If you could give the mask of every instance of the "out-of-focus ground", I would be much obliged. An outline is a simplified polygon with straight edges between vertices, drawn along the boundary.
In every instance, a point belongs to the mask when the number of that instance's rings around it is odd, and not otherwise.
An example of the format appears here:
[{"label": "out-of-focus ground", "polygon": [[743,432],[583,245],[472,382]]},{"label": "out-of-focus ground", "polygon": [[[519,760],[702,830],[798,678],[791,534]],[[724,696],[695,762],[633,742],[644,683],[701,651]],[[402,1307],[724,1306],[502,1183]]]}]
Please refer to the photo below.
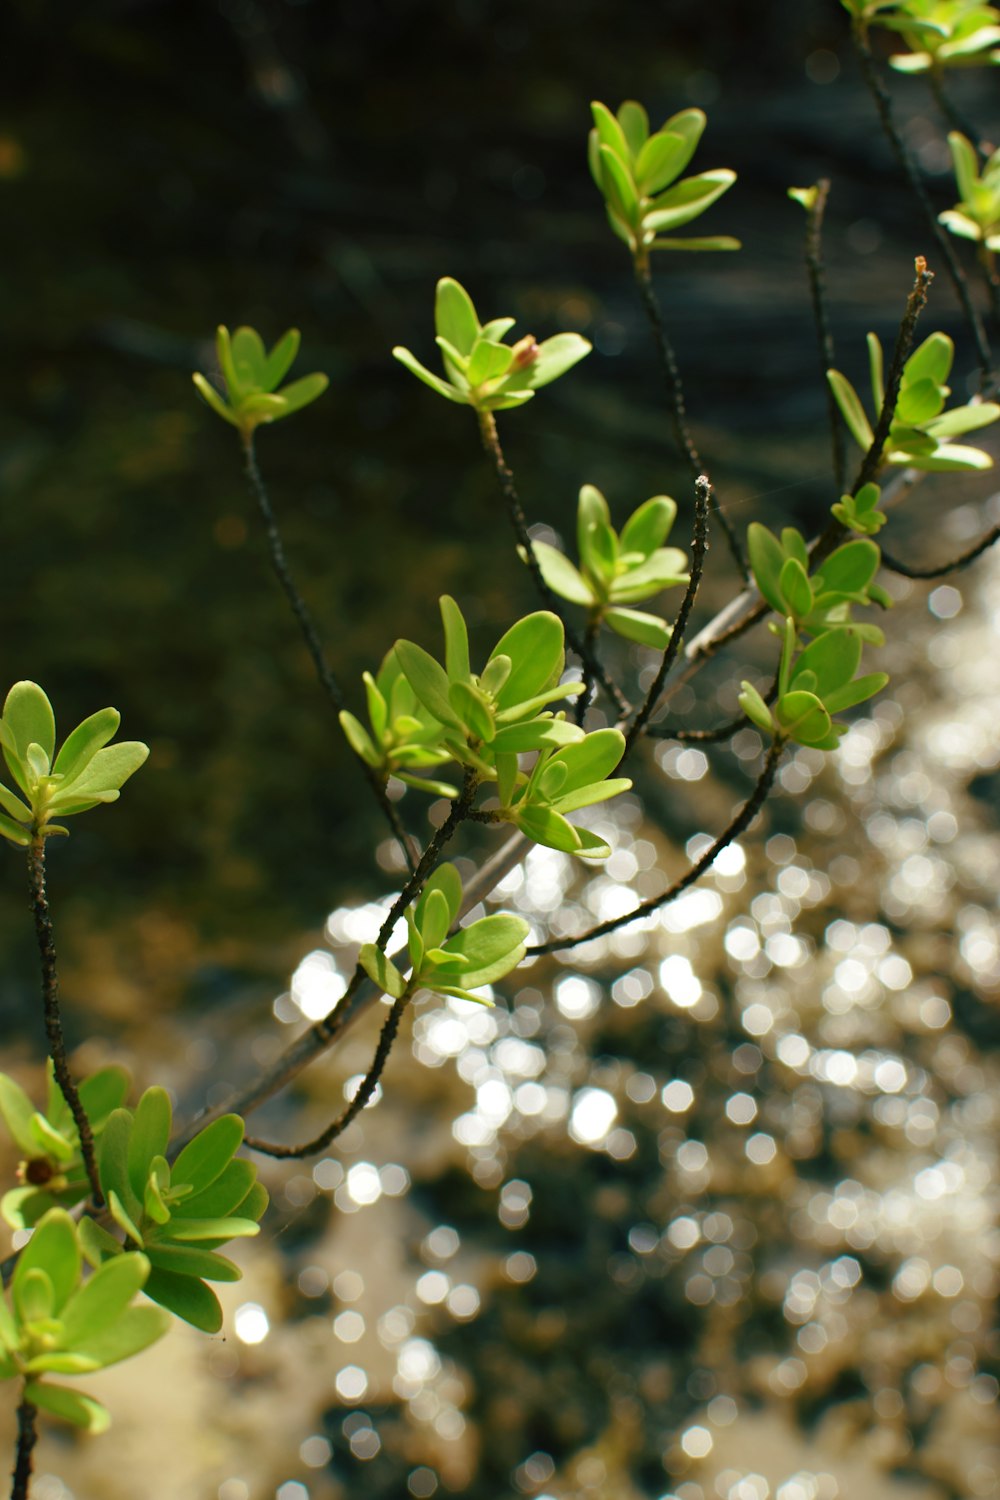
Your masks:
[{"label": "out-of-focus ground", "polygon": [[[9,243],[0,610],[7,676],[42,680],[66,723],[111,700],[154,753],[119,805],[84,820],[50,862],[66,999],[83,1069],[112,1056],[175,1090],[181,1114],[220,1098],[334,1002],[391,880],[387,851],[267,570],[231,437],[189,391],[189,369],[209,363],[215,322],[304,327],[302,367],[331,373],[325,402],[259,441],[293,562],[351,691],[398,634],[437,644],[436,594],[455,592],[485,648],[531,600],[470,426],[386,358],[394,341],[429,356],[433,280],[458,274],[490,315],[508,309],[538,334],[575,326],[594,340],[594,356],[502,427],[530,517],[570,536],[578,484],[599,483],[619,517],[652,492],[671,490],[689,527],[688,476],[669,448],[648,338],[581,157],[589,97],[643,97],[658,117],[700,102],[711,120],[696,166],[734,165],[741,179],[710,222],[745,239],[744,254],[664,265],[659,283],[685,371],[699,444],[733,518],[815,526],[830,500],[828,446],[791,184],[834,177],[826,241],[839,363],[861,384],[866,329],[890,339],[926,235],[873,128],[833,4],[776,5],[765,23],[747,7],[557,5],[412,4],[388,5],[105,5],[69,20],[52,5],[15,4],[0,188],[17,231]],[[888,692],[867,707],[836,756],[797,752],[762,825],[663,918],[520,973],[491,1011],[424,1000],[390,1064],[384,1096],[321,1162],[265,1168],[275,1199],[216,1340],[179,1328],[142,1358],[85,1383],[113,1409],[112,1435],[86,1442],[49,1427],[38,1450],[38,1500],[395,1500],[461,1493],[468,1500],[964,1500],[996,1494],[995,1190],[1000,578],[990,557],[940,587],[892,581]],[[569,933],[663,887],[747,792],[761,745],[748,729],[727,749],[664,747],[641,768],[640,792],[597,811],[617,852],[597,875],[538,850],[497,898]],[[892,521],[892,550],[926,562],[959,549],[1000,514],[991,477],[927,480]],[[17,855],[4,855],[4,1066],[35,1087],[41,1051],[31,940]],[[370,1058],[377,1017],[251,1123],[259,1133],[302,1139],[324,1123]],[[771,659],[763,633],[675,701],[684,723],[711,724],[735,711],[735,679]],[[916,80],[897,84],[902,112],[939,206],[951,203],[941,132]],[[971,360],[942,276],[924,326],[948,328]],[[957,87],[967,109],[987,121],[996,97],[971,73]],[[703,618],[734,588],[718,542]]]}]

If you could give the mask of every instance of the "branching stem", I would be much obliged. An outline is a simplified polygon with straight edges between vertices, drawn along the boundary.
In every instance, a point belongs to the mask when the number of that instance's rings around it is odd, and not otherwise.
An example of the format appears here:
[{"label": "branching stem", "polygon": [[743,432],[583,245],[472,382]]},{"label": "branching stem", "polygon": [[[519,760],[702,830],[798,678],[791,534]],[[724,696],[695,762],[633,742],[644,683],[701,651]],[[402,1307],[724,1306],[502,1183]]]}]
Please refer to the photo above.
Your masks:
[{"label": "branching stem", "polygon": [[[654,338],[667,391],[671,421],[677,446],[686,459],[696,482],[707,473],[695,444],[688,420],[683,383],[672,344],[668,335],[652,280],[648,256],[636,256],[633,262],[636,282],[642,304]],[[727,539],[728,546],[741,575],[746,580],[749,576],[748,567],[732,525],[716,498],[715,510]]]},{"label": "branching stem", "polygon": [[822,253],[822,225],[831,184],[825,177],[817,182],[815,199],[808,211],[805,241],[805,257],[820,358],[820,377],[826,396],[830,428],[833,468],[838,494],[843,491],[846,473],[845,445],[842,418],[825,373],[835,364],[835,347],[825,298],[825,271]]},{"label": "branching stem", "polygon": [[769,794],[785,742],[775,738],[770,748],[761,774],[751,794],[724,830],[697,861],[665,892],[638,905],[632,911],[598,924],[585,932],[570,938],[556,938],[528,948],[527,954],[535,956],[569,949],[603,936],[673,902],[708,870],[720,852],[735,840],[752,822]]},{"label": "branching stem", "polygon": [[78,1132],[82,1157],[95,1202],[100,1207],[103,1203],[92,1129],[68,1065],[58,993],[58,974],[56,949],[46,886],[45,839],[37,831],[27,851],[30,896],[40,960],[44,1023],[56,1080],[70,1110]]},{"label": "branching stem", "polygon": [[1000,537],[1000,526],[994,526],[967,550],[953,558],[945,564],[922,567],[907,564],[882,551],[882,562],[885,567],[906,578],[916,580],[928,580],[943,577],[966,567],[996,543]]},{"label": "branching stem", "polygon": [[24,1398],[17,1409],[17,1441],[15,1465],[12,1476],[12,1486],[10,1500],[28,1500],[32,1466],[32,1456],[37,1437],[37,1408]]},{"label": "branching stem", "polygon": [[[298,624],[322,689],[337,714],[345,707],[345,699],[338,680],[329,663],[311,614],[291,574],[273,507],[256,458],[253,431],[242,434],[246,476],[264,525],[272,568]],[[356,757],[395,838],[399,844],[410,872],[414,870],[414,850],[396,809],[388,797],[385,785],[374,768]]]}]

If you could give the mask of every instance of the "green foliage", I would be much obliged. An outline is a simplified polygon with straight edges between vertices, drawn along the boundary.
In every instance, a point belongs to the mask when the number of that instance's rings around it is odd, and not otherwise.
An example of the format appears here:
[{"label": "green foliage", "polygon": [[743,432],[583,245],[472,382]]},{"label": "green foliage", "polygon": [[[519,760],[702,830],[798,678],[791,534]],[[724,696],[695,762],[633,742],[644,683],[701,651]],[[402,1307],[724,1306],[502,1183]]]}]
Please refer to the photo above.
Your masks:
[{"label": "green foliage", "polygon": [[191,377],[201,396],[222,419],[238,428],[244,438],[249,437],[256,427],[288,416],[314,402],[326,389],[329,383],[326,374],[315,373],[301,378],[279,390],[280,385],[295,359],[301,337],[297,329],[288,329],[268,354],[258,331],[241,325],[231,337],[227,328],[221,324],[217,329],[216,348],[219,367],[224,383],[228,402],[202,374],[196,373]]},{"label": "green foliage", "polygon": [[787,618],[782,633],[782,654],[775,706],[772,713],[757,690],[744,680],[739,701],[742,709],[756,726],[778,738],[825,750],[835,749],[847,726],[833,722],[833,715],[867,700],[888,683],[887,673],[877,673],[856,677],[862,654],[862,637],[856,625],[830,629],[818,636],[795,658],[798,636],[794,619]]},{"label": "green foliage", "polygon": [[761,523],[751,523],[747,535],[747,551],[754,579],[763,598],[783,617],[792,618],[797,628],[814,635],[850,624],[857,634],[877,645],[885,642],[880,628],[852,621],[852,606],[876,604],[889,608],[892,599],[873,581],[881,563],[879,547],[868,539],[856,539],[846,542],[827,557],[813,575],[809,574],[809,552],[803,535],[794,528],[783,528],[780,539]]},{"label": "green foliage", "polygon": [[[0,1214],[15,1229],[31,1228],[53,1206],[69,1207],[89,1196],[91,1188],[84,1166],[76,1124],[55,1079],[53,1064],[48,1060],[48,1096],[44,1114],[36,1110],[30,1098],[14,1080],[0,1073],[0,1114],[23,1156],[16,1172],[20,1186],[7,1192],[0,1203]],[[129,1087],[129,1075],[122,1067],[110,1066],[99,1070],[81,1082],[78,1092],[95,1140],[99,1139],[110,1113],[124,1103]]]},{"label": "green foliage", "polygon": [[951,132],[948,137],[960,199],[956,207],[938,214],[939,220],[955,235],[978,242],[990,254],[1000,251],[1000,150],[994,152],[980,170],[977,153],[966,137],[958,132]]},{"label": "green foliage", "polygon": [[421,703],[400,666],[396,651],[393,647],[386,655],[376,677],[363,673],[370,729],[366,729],[352,713],[343,710],[339,716],[345,735],[357,755],[385,778],[394,775],[407,784],[437,796],[456,797],[459,791],[452,784],[412,774],[417,770],[434,767],[452,759],[452,754],[443,743],[442,726]]},{"label": "green foliage", "polygon": [[499,764],[498,794],[501,804],[499,818],[511,822],[536,843],[585,858],[606,858],[610,847],[592,831],[569,823],[567,813],[601,802],[630,789],[632,782],[627,778],[610,778],[625,751],[625,737],[616,729],[600,729],[585,735],[580,731],[572,743],[542,751],[529,773],[519,768],[516,757],[505,757]]},{"label": "green foliage", "polygon": [[1000,63],[1000,10],[979,0],[899,0],[894,6],[867,6],[868,11],[877,9],[879,14],[874,18],[878,25],[899,33],[911,51],[890,56],[890,63],[897,71],[912,74],[948,68],[981,66]]},{"label": "green foliage", "polygon": [[9,1304],[0,1298],[0,1378],[25,1378],[24,1398],[36,1406],[93,1433],[105,1430],[110,1420],[106,1409],[90,1396],[48,1381],[48,1374],[71,1376],[90,1373],[135,1355],[166,1333],[172,1321],[162,1309],[149,1306],[129,1306],[135,1294],[147,1284],[151,1261],[143,1254],[131,1253],[104,1264],[83,1282],[83,1260],[76,1227],[66,1210],[56,1207],[45,1213],[19,1257],[11,1282]]},{"label": "green foliage", "polygon": [[[1000,416],[1000,405],[987,400],[943,410],[951,388],[946,384],[954,358],[954,343],[945,333],[931,334],[906,360],[892,422],[879,462],[879,468],[895,465],[930,471],[955,472],[989,469],[993,462],[989,454],[979,449],[949,443],[949,439],[991,424]],[[856,390],[841,372],[829,370],[826,375],[839,409],[857,445],[867,454],[874,441],[874,432]],[[868,334],[870,379],[876,419],[885,399],[882,346],[875,333]]]},{"label": "green foliage", "polygon": [[875,535],[887,521],[886,514],[876,508],[881,494],[879,485],[869,482],[862,486],[856,495],[845,494],[831,508],[832,515],[847,529],[866,536]]},{"label": "green foliage", "polygon": [[651,133],[645,108],[632,100],[623,103],[615,116],[602,102],[592,102],[594,126],[589,135],[588,158],[592,176],[603,196],[612,229],[628,246],[633,255],[644,258],[650,249],[697,251],[740,249],[740,241],[727,236],[679,239],[670,233],[699,217],[736,182],[736,174],[728,169],[714,169],[689,177],[680,177],[695,152],[707,121],[701,109],[686,109],[668,119],[661,130]]},{"label": "green foliage", "polygon": [[586,485],[580,490],[578,512],[579,569],[559,550],[543,542],[533,542],[533,550],[546,583],[558,596],[586,607],[592,623],[605,623],[622,637],[662,650],[669,642],[671,629],[661,618],[627,607],[688,581],[686,554],[679,549],[663,547],[676,515],[676,504],[669,496],[655,496],[638,508],[629,518],[620,535],[612,528],[606,500],[595,487]]},{"label": "green foliage", "polygon": [[9,690],[0,721],[0,744],[6,765],[19,791],[19,796],[0,783],[0,834],[12,843],[26,848],[34,838],[68,833],[67,829],[51,819],[67,817],[118,799],[121,786],[147,759],[149,747],[139,742],[110,743],[119,726],[120,716],[114,708],[101,709],[75,728],[55,755],[56,730],[53,709],[44,691],[33,681],[19,681]]},{"label": "green foliage", "polygon": [[234,1156],[244,1137],[241,1117],[225,1114],[204,1128],[181,1152],[171,1167],[166,1158],[172,1119],[170,1100],[163,1088],[147,1088],[134,1112],[120,1107],[112,1112],[103,1131],[99,1159],[101,1185],[113,1220],[126,1236],[127,1249],[91,1219],[81,1224],[81,1241],[86,1258],[94,1265],[141,1248],[151,1265],[145,1294],[183,1319],[208,1332],[216,1332],[222,1323],[221,1308],[207,1281],[226,1282],[240,1279],[240,1269],[216,1251],[229,1240],[255,1235],[268,1200],[252,1163]]},{"label": "green foliage", "polygon": [[395,999],[420,989],[486,1004],[493,1003],[471,992],[503,977],[517,966],[524,954],[529,925],[523,918],[507,913],[494,913],[455,931],[462,902],[462,883],[454,865],[444,862],[428,879],[418,899],[406,910],[411,975],[407,982],[397,967],[373,944],[363,946],[359,959],[371,979]]},{"label": "green foliage", "polygon": [[574,333],[558,334],[538,344],[532,335],[525,335],[512,345],[503,341],[515,320],[505,316],[481,325],[472,300],[464,288],[453,278],[443,278],[437,283],[435,307],[436,337],[447,379],[432,374],[407,348],[395,346],[392,355],[424,383],[448,400],[473,407],[477,412],[493,412],[522,405],[533,397],[535,391],[568,371],[592,350],[589,341]]}]

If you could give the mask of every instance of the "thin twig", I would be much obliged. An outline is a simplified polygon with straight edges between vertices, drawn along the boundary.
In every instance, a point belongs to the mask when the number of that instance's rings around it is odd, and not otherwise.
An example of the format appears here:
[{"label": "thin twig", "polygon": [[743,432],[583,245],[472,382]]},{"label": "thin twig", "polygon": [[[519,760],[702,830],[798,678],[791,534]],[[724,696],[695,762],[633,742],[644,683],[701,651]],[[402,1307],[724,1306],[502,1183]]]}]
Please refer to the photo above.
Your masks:
[{"label": "thin twig", "polygon": [[708,534],[712,489],[707,476],[699,475],[695,482],[695,513],[692,539],[689,581],[673,626],[670,640],[663,654],[656,674],[639,711],[627,732],[625,754],[628,754],[657,705],[664,682],[681,649],[689,617],[697,596],[709,543]]},{"label": "thin twig", "polygon": [[40,961],[44,1022],[56,1080],[70,1110],[78,1132],[82,1157],[95,1202],[99,1207],[103,1202],[92,1129],[68,1065],[58,994],[57,956],[46,886],[45,841],[41,834],[35,834],[27,851],[29,887]]},{"label": "thin twig", "polygon": [[[683,384],[673,347],[668,335],[653,285],[648,256],[633,258],[635,277],[641,301],[654,338],[668,395],[670,415],[677,446],[686,458],[694,479],[699,480],[707,471],[695,444],[688,420]],[[725,512],[715,496],[715,510],[723,529],[731,553],[742,577],[747,580],[749,572],[738,538]]]},{"label": "thin twig", "polygon": [[882,564],[892,571],[906,578],[916,580],[926,580],[940,578],[966,567],[996,543],[1000,537],[1000,526],[994,526],[967,550],[944,564],[926,567],[909,565],[882,551],[881,558]]},{"label": "thin twig", "polygon": [[[594,690],[595,680],[588,664],[584,659],[583,667],[584,691],[579,694],[574,705],[574,718],[577,725],[582,726]],[[597,612],[588,614],[584,637],[584,644],[588,651],[596,658],[596,645],[600,631],[600,620]]]},{"label": "thin twig", "polygon": [[[649,725],[646,732],[651,739],[671,739],[683,743],[721,743],[729,739],[748,723],[745,713],[733,720],[714,729],[703,729],[676,727],[664,724]],[[777,696],[779,681],[776,675],[762,700],[769,706]]]},{"label": "thin twig", "polygon": [[829,179],[823,178],[816,183],[816,195],[811,207],[807,211],[807,225],[805,239],[805,257],[820,358],[820,377],[826,396],[830,429],[834,476],[838,493],[843,491],[846,473],[846,460],[843,427],[840,411],[827,378],[827,371],[835,365],[835,347],[825,298],[825,271],[822,253],[822,225],[831,184]]},{"label": "thin twig", "polygon": [[37,1438],[37,1428],[36,1424],[37,1408],[23,1398],[17,1409],[17,1441],[15,1465],[12,1476],[11,1500],[28,1500],[32,1466],[32,1454]]},{"label": "thin twig", "polygon": [[895,123],[891,98],[881,78],[867,39],[866,29],[863,24],[857,24],[851,29],[864,80],[873,99],[883,131],[899,164],[923,210],[952,282],[974,341],[981,375],[981,383],[984,388],[992,381],[993,365],[992,356],[981,318],[972,301],[968,281],[954,253],[948,234],[939,222],[916,164]]},{"label": "thin twig", "polygon": [[723,831],[700,858],[665,892],[641,903],[630,912],[598,924],[585,932],[569,938],[560,937],[526,949],[527,955],[538,956],[572,948],[606,935],[674,901],[709,869],[721,851],[736,839],[752,822],[768,796],[784,746],[784,740],[775,739],[770,748],[761,774],[750,796]]},{"label": "thin twig", "polygon": [[[345,708],[345,699],[338,680],[328,661],[312,616],[291,574],[273,507],[257,461],[252,430],[242,434],[246,476],[264,524],[272,568],[298,624],[319,681],[335,712],[339,714]],[[409,872],[414,870],[413,845],[377,771],[360,757],[355,756],[403,853]]]},{"label": "thin twig", "polygon": [[517,543],[527,564],[539,596],[563,621],[567,643],[580,659],[586,669],[622,714],[629,712],[631,706],[615,682],[611,679],[590,647],[564,618],[561,602],[544,579],[529,531],[512,472],[507,464],[500,442],[493,412],[479,410],[477,414],[484,449],[491,459]]},{"label": "thin twig", "polygon": [[345,1110],[323,1131],[313,1139],[300,1146],[281,1146],[250,1137],[246,1138],[244,1144],[249,1148],[275,1158],[286,1159],[307,1157],[323,1150],[346,1129],[369,1102],[377,1087],[386,1064],[404,1012],[411,998],[410,990],[406,990],[403,995],[395,1000],[382,1027],[371,1067]]}]

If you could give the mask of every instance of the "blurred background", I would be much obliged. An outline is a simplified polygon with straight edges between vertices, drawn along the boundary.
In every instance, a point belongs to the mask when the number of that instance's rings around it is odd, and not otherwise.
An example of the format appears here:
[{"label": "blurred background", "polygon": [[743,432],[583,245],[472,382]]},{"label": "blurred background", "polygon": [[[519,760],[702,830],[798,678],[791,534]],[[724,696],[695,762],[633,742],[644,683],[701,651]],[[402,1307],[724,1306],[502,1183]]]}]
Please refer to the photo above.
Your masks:
[{"label": "blurred background", "polygon": [[[469,414],[439,402],[388,357],[395,342],[431,361],[434,280],[457,275],[487,318],[508,312],[536,336],[579,329],[596,348],[581,367],[500,425],[529,519],[570,538],[580,483],[602,487],[618,522],[653,492],[679,499],[678,545],[690,531],[689,475],[672,450],[649,335],[584,161],[590,98],[643,100],[655,123],[694,103],[710,117],[694,166],[740,173],[704,228],[744,239],[740,256],[667,257],[655,268],[700,447],[731,518],[816,527],[835,495],[793,186],[833,178],[825,241],[838,364],[861,388],[868,328],[890,343],[928,233],[876,129],[835,0],[442,3],[99,0],[80,11],[42,0],[9,0],[0,119],[0,194],[5,207],[0,636],[7,677],[41,681],[64,728],[108,702],[153,754],[118,806],[82,821],[49,862],[68,1023],[81,1070],[114,1058],[174,1090],[181,1115],[224,1097],[334,1003],[393,886],[392,855],[270,573],[235,438],[194,395],[189,372],[212,369],[215,324],[303,329],[298,373],[326,370],[332,388],[312,409],[258,438],[292,565],[352,700],[397,635],[438,646],[437,595],[456,594],[484,651],[533,602]],[[48,1427],[38,1453],[38,1500],[396,1500],[456,1494],[477,1500],[963,1500],[996,1494],[995,1175],[1000,650],[995,560],[933,587],[891,579],[890,688],[859,717],[836,756],[797,752],[763,823],[663,918],[520,972],[489,1011],[423,1000],[390,1062],[385,1095],[320,1163],[264,1164],[275,1202],[215,1340],[178,1328],[154,1351],[89,1383],[113,1408],[113,1434],[91,1442]],[[759,764],[760,738],[748,728],[727,748],[662,745],[636,772],[639,792],[601,811],[616,854],[598,874],[539,849],[496,895],[507,906],[574,931],[665,887],[744,797]],[[4,852],[1,1066],[37,1090],[43,1057],[33,946],[19,855]],[[892,550],[931,563],[1000,518],[995,480],[931,478],[892,519]],[[368,1065],[374,1018],[251,1123],[289,1141],[321,1128]],[[944,131],[920,80],[893,80],[901,119],[939,209],[955,201]],[[705,726],[733,715],[738,678],[771,660],[762,632],[677,695],[680,721]],[[956,336],[956,396],[974,361],[943,274],[922,325]],[[1000,129],[994,80],[966,72],[954,94],[987,135]],[[695,623],[705,623],[738,583],[719,543]],[[427,816],[411,792],[400,806],[416,831]]]}]

